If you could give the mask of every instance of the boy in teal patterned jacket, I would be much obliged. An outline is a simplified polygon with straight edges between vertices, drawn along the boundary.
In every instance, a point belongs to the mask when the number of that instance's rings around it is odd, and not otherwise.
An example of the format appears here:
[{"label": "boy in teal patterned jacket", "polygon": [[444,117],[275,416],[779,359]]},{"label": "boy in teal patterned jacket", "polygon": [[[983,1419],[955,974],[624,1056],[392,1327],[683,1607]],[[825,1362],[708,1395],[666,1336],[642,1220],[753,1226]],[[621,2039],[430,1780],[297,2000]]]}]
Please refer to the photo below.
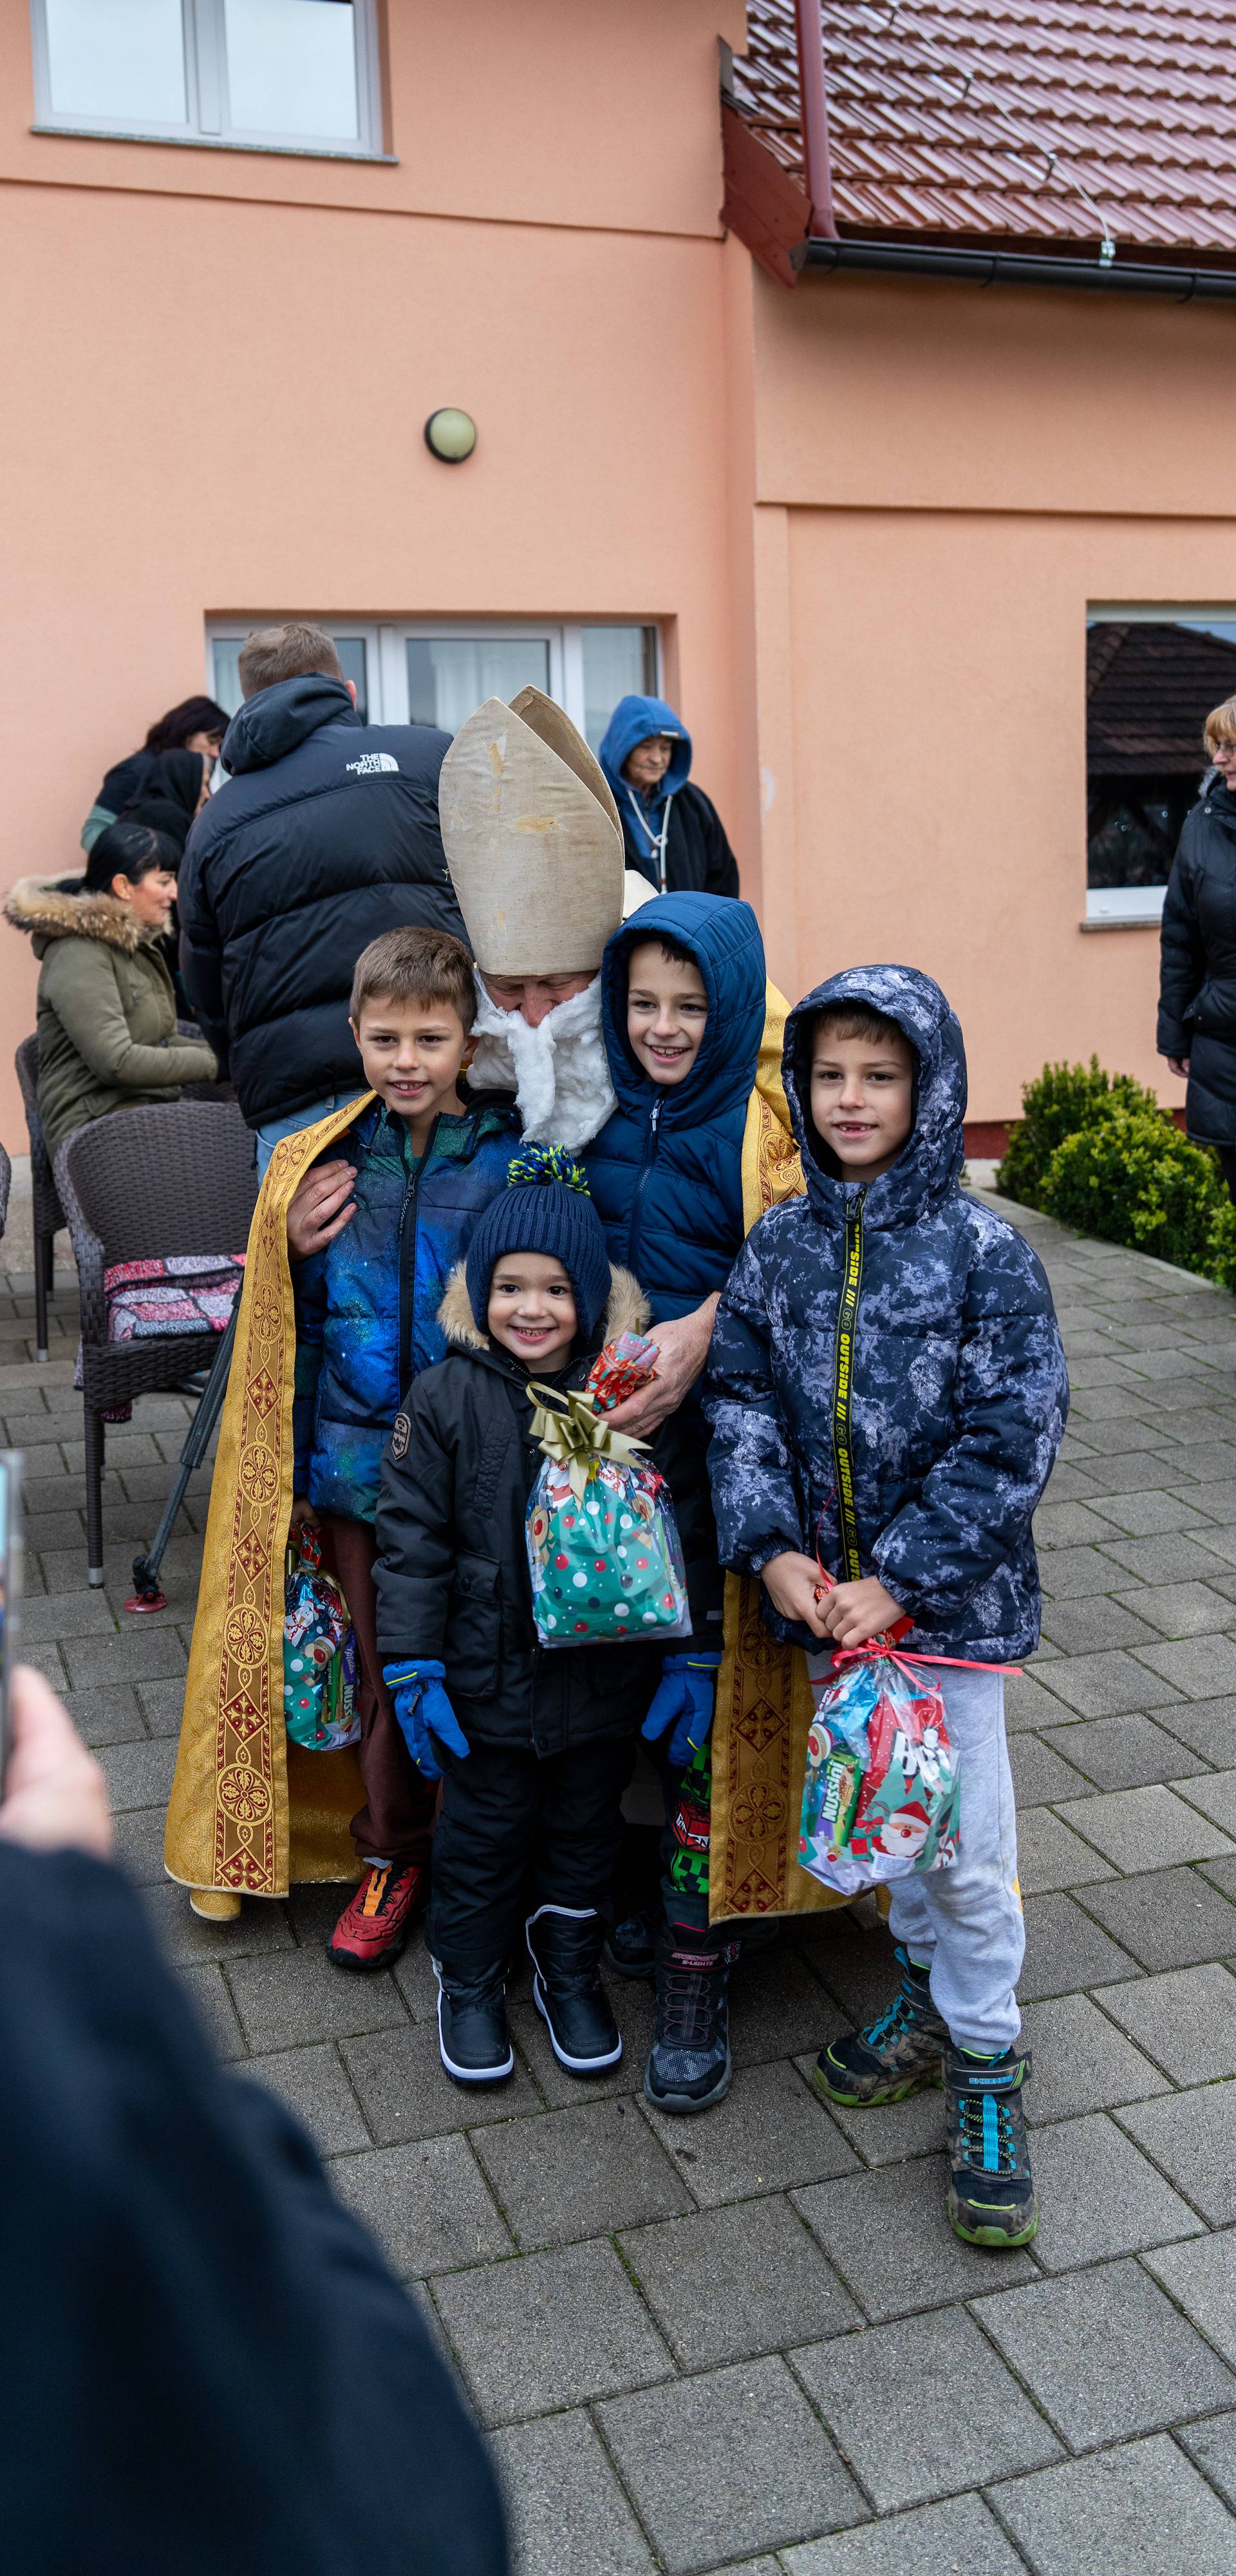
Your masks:
[{"label": "boy in teal patterned jacket", "polygon": [[424,1887],[434,1800],[409,1759],[375,1648],[374,1530],[381,1455],[410,1380],[447,1353],[437,1308],[481,1212],[505,1183],[521,1135],[516,1111],[492,1100],[470,1104],[458,1089],[475,1007],[471,960],[462,945],[447,933],[403,927],[373,942],[357,962],[350,1018],[367,1082],[377,1093],[341,1142],[346,1161],[316,1167],[311,1217],[293,1203],[288,1219],[297,1328],[293,1522],[325,1522],[357,1641],[361,1768],[367,1800],[351,1825],[365,1873],[328,1942],[329,1955],[342,1968],[366,1970],[386,1964],[401,1950]]}]

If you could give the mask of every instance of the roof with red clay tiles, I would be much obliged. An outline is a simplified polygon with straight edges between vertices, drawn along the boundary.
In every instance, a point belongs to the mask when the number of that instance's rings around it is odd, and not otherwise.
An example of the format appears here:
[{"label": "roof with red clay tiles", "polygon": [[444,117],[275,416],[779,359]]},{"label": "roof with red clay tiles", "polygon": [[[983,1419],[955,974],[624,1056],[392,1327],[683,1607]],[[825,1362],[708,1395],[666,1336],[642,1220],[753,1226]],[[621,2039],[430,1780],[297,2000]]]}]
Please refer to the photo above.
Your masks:
[{"label": "roof with red clay tiles", "polygon": [[[961,0],[823,0],[822,13],[836,217],[842,234],[1095,244],[1108,234],[1123,252],[1231,254],[1236,248],[1236,9],[1185,0],[1010,0],[1000,8]],[[785,167],[800,176],[802,153],[793,0],[748,0],[748,55],[735,64],[735,99],[744,121]]]}]

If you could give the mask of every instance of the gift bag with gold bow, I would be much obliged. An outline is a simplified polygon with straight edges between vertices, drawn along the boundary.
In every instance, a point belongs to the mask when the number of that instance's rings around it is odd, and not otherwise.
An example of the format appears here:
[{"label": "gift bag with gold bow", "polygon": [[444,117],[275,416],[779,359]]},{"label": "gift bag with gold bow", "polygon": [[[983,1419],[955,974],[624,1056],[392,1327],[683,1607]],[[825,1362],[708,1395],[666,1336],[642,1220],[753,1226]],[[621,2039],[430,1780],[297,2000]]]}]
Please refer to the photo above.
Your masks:
[{"label": "gift bag with gold bow", "polygon": [[682,1548],[669,1489],[648,1458],[646,1445],[613,1429],[601,1413],[596,1395],[586,1390],[566,1392],[534,1384],[538,1402],[531,1427],[545,1458],[529,1503],[526,1530],[537,1638],[546,1647],[623,1641],[630,1638],[668,1642],[691,1634]]}]

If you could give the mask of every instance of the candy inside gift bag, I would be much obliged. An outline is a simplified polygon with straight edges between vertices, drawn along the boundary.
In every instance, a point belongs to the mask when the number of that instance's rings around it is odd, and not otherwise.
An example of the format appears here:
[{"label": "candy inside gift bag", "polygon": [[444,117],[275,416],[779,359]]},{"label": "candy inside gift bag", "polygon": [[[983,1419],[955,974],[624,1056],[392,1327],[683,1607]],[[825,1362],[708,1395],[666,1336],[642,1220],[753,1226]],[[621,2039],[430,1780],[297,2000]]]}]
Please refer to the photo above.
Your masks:
[{"label": "candy inside gift bag", "polygon": [[798,1858],[801,1867],[830,1887],[846,1893],[954,1864],[959,1842],[959,1779],[939,1683],[890,1653],[834,1665],[832,1657],[809,1657],[814,1698],[816,1715],[809,1733]]},{"label": "candy inside gift bag", "polygon": [[691,1634],[682,1549],[669,1490],[640,1444],[611,1429],[602,1417],[594,1392],[533,1388],[542,1398],[532,1424],[546,1458],[528,1504],[526,1535],[538,1641],[547,1647],[622,1642],[634,1638],[664,1642]]},{"label": "candy inside gift bag", "polygon": [[361,1726],[355,1707],[357,1664],[355,1639],[340,1586],[323,1566],[321,1539],[312,1524],[302,1522],[289,1536],[286,1569],[283,1651],[285,1724],[291,1740],[308,1749],[334,1751],[358,1742]]}]

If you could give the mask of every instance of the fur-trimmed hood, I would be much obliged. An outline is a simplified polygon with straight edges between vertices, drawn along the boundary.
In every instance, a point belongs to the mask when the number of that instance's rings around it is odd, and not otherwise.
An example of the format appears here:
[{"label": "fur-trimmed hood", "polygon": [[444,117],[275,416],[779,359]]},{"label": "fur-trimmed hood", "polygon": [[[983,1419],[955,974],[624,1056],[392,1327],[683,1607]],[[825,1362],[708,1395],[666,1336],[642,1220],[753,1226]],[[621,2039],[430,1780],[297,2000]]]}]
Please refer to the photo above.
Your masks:
[{"label": "fur-trimmed hood", "polygon": [[[648,1325],[651,1310],[638,1282],[630,1271],[611,1264],[611,1287],[604,1318],[599,1329],[600,1342],[607,1343],[625,1331],[642,1333]],[[438,1311],[438,1319],[450,1342],[478,1351],[488,1351],[491,1347],[489,1337],[476,1325],[467,1289],[465,1263],[455,1264]]]},{"label": "fur-trimmed hood", "polygon": [[131,955],[150,936],[124,901],[105,892],[81,891],[81,880],[28,877],[17,882],[4,903],[4,915],[11,925],[34,938],[38,955],[49,942],[66,936],[95,939]]}]

